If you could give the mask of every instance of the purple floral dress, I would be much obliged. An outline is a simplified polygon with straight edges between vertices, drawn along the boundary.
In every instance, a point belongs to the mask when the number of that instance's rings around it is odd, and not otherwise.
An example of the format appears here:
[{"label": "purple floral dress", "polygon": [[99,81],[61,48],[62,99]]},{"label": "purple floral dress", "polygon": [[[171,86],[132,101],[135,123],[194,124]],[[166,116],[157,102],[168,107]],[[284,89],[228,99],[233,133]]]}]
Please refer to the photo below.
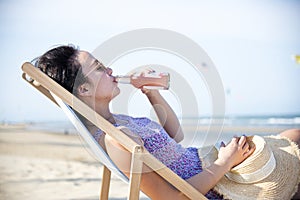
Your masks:
[{"label": "purple floral dress", "polygon": [[[193,147],[185,148],[181,145],[171,138],[161,125],[147,118],[134,118],[129,116],[123,115],[114,115],[116,123],[113,125],[116,127],[123,126],[127,128],[132,132],[139,135],[144,143],[144,147],[154,156],[175,173],[183,179],[187,179],[197,174],[202,172],[202,167],[201,162],[198,155],[198,149]],[[209,199],[222,199],[222,197],[212,190],[205,195]],[[94,134],[94,138],[98,141],[100,137],[103,133],[100,129]]]}]

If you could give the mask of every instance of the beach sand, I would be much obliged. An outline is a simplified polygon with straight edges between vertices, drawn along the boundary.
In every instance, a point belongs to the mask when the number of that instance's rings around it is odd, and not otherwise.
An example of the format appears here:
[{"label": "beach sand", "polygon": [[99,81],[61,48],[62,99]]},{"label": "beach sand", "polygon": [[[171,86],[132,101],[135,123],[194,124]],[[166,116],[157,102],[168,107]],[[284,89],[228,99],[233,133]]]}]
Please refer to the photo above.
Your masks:
[{"label": "beach sand", "polygon": [[[24,126],[10,126],[0,125],[0,199],[7,199],[11,200],[28,199],[33,200],[37,199],[50,200],[63,200],[67,199],[78,200],[94,200],[99,199],[99,190],[101,182],[102,166],[87,149],[81,140],[77,135],[68,135],[35,131],[27,131]],[[110,188],[110,199],[115,200],[127,199],[128,184],[123,182],[113,175]],[[142,193],[140,199],[147,199]]]},{"label": "beach sand", "polygon": [[[11,200],[28,199],[33,200],[38,199],[49,200],[63,200],[67,199],[74,200],[94,200],[99,199],[99,190],[101,182],[102,166],[90,152],[79,136],[75,134],[52,133],[43,131],[35,131],[26,129],[26,125],[0,125],[0,199],[7,199]],[[123,182],[113,175],[112,176],[109,199],[114,200],[126,199],[128,191],[128,184]],[[269,132],[274,134],[280,132],[282,128],[270,129],[269,128],[223,127],[225,131],[234,133],[239,132],[246,133],[250,132],[263,133]],[[140,199],[148,199],[145,195],[141,193]],[[224,139],[232,136],[226,134]],[[203,133],[208,127],[203,127]]]}]

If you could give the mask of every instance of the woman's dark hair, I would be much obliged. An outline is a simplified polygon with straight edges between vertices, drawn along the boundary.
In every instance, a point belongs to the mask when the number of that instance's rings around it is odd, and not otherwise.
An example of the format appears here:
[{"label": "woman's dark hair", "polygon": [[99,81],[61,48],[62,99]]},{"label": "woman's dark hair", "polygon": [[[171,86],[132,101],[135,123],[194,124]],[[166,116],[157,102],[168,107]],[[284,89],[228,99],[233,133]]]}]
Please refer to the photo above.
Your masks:
[{"label": "woman's dark hair", "polygon": [[[77,87],[86,82],[87,82],[87,79],[82,73],[81,65],[77,59],[77,55],[79,51],[78,49],[71,45],[64,45],[52,49],[48,51],[41,56],[34,60],[35,66],[67,90],[77,96]],[[84,118],[81,114],[74,110],[77,116],[85,123],[88,121]]]},{"label": "woman's dark hair", "polygon": [[52,49],[48,51],[36,60],[35,65],[37,67],[46,74],[66,89],[70,92],[77,95],[77,87],[85,82],[86,80],[82,73],[81,66],[77,59],[77,55],[79,50],[73,46],[69,45],[65,46],[60,46]]}]

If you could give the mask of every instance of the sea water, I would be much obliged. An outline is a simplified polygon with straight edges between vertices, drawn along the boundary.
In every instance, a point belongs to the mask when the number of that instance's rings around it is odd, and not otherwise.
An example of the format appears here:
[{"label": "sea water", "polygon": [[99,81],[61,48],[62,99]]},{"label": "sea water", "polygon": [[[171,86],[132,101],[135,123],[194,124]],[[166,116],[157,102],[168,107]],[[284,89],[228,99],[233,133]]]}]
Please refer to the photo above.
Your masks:
[{"label": "sea water", "polygon": [[75,134],[78,132],[70,121],[46,121],[44,122],[31,122],[27,123],[27,130],[36,131],[41,131],[53,133],[62,134]]},{"label": "sea water", "polygon": [[277,116],[266,116],[229,116],[229,117],[213,119],[209,117],[189,118],[182,118],[181,121],[184,125],[182,126],[185,133],[185,138],[183,142],[184,146],[195,146],[199,147],[207,145],[214,145],[222,141],[226,143],[234,136],[251,135],[275,135],[285,130],[290,129],[296,128],[300,129],[300,115],[291,115]]},{"label": "sea water", "polygon": [[[181,117],[180,120],[185,136],[185,140],[181,143],[185,146],[201,146],[215,144],[219,143],[221,141],[228,142],[233,136],[250,135],[264,135],[277,134],[285,130],[295,128],[300,129],[300,115],[286,115],[284,116],[228,116],[224,118],[219,118],[214,120],[210,117]],[[29,123],[26,129],[37,131],[42,131],[60,134],[77,134],[77,131],[69,121],[52,121],[48,122],[41,122]]]}]

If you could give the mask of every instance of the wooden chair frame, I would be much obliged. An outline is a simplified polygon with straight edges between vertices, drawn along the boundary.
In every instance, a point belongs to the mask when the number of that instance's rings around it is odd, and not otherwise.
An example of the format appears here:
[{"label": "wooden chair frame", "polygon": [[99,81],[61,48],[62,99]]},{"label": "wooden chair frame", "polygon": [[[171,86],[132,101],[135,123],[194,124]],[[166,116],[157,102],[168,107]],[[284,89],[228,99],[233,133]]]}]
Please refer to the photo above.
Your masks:
[{"label": "wooden chair frame", "polygon": [[[101,116],[75,96],[61,86],[27,61],[22,66],[23,73],[21,77],[51,100],[53,102],[59,106],[58,102],[55,99],[54,95],[61,99],[66,104],[71,107],[100,129],[120,143],[125,149],[132,153],[132,157],[129,184],[129,192],[128,199],[133,200],[138,200],[139,198],[141,175],[142,177],[142,166],[145,164],[180,191],[190,199],[197,200],[206,199],[205,196],[184,180],[177,175],[171,170],[149,153],[143,146],[139,145]],[[102,183],[100,190],[100,200],[108,200],[111,172],[105,165],[104,165]]]}]

